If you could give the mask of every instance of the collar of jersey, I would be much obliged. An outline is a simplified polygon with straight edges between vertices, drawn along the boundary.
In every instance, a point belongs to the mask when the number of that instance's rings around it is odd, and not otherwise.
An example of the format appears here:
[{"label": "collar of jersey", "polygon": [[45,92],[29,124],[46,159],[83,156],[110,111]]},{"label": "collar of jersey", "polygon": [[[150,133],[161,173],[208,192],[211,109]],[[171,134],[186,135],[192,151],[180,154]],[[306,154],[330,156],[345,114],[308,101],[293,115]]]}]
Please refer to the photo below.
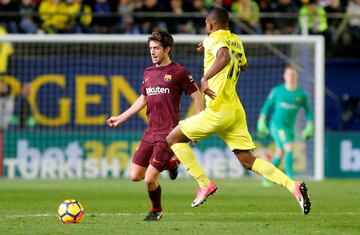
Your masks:
[{"label": "collar of jersey", "polygon": [[175,62],[171,61],[171,63],[167,65],[163,66],[158,66],[158,67],[154,65],[155,69],[160,70],[169,66],[173,64]]},{"label": "collar of jersey", "polygon": [[220,33],[225,32],[230,32],[230,30],[220,29],[216,31],[211,33],[209,36],[211,36],[211,35]]}]

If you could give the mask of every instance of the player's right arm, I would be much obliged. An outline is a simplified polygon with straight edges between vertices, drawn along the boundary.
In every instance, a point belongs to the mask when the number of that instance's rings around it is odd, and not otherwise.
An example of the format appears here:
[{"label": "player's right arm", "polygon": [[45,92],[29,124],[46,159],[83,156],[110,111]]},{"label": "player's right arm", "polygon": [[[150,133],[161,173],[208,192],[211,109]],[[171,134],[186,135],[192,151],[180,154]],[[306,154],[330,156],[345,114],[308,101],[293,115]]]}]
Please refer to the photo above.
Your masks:
[{"label": "player's right arm", "polygon": [[266,118],[269,113],[269,111],[273,106],[275,102],[275,89],[272,89],[272,90],[265,101],[262,107],[260,116],[259,117],[257,124],[257,129],[259,133],[264,134],[268,134],[269,132],[268,126],[267,126],[266,122]]},{"label": "player's right arm", "polygon": [[146,96],[142,94],[134,103],[132,106],[118,116],[113,116],[108,119],[107,119],[106,123],[111,127],[115,127],[121,124],[127,120],[132,116],[136,114],[141,110],[147,105],[147,96]]},{"label": "player's right arm", "polygon": [[211,66],[206,72],[201,79],[201,84],[202,92],[207,95],[212,99],[215,99],[216,95],[215,92],[210,89],[208,84],[208,80],[215,76],[218,73],[227,66],[227,65],[231,60],[231,59],[228,48],[227,47],[223,47],[218,50],[216,54],[216,58],[214,62]]},{"label": "player's right arm", "polygon": [[276,97],[276,88],[273,88],[268,96],[265,101],[262,107],[261,111],[261,115],[266,117],[269,113],[270,111],[273,107],[275,103]]}]

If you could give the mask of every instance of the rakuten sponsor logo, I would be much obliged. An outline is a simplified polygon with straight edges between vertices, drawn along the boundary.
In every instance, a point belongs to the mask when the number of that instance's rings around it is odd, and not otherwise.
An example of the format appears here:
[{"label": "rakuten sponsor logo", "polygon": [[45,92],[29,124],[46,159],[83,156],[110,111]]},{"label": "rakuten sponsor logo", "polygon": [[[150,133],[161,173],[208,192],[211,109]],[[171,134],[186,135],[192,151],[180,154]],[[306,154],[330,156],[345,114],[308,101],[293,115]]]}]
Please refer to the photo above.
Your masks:
[{"label": "rakuten sponsor logo", "polygon": [[159,87],[150,87],[146,88],[146,92],[148,96],[154,95],[165,94],[170,94],[170,90],[169,88],[165,88],[161,87],[157,86]]}]

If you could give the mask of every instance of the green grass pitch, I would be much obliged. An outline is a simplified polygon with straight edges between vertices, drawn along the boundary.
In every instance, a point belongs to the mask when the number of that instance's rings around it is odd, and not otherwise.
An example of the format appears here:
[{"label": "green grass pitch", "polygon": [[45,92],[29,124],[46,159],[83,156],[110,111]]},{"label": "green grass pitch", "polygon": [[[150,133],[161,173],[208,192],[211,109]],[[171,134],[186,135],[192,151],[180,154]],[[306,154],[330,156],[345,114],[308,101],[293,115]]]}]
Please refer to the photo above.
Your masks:
[{"label": "green grass pitch", "polygon": [[[276,186],[269,188],[263,188],[258,180],[250,179],[228,180],[215,180],[219,188],[215,195],[210,197],[204,204],[196,208],[191,208],[190,204],[195,194],[195,181],[186,179],[179,179],[175,181],[161,180],[164,216],[160,222],[147,222],[141,221],[150,207],[143,181],[137,183],[124,179],[119,180],[43,180],[30,181],[18,180],[0,180],[0,234],[100,234],[104,235],[111,234],[226,234],[360,234],[360,180],[328,180],[321,182],[308,182],[313,205],[311,213],[307,216],[302,215],[299,205],[290,193],[286,189]],[[62,201],[69,198],[74,198],[80,201],[85,208],[85,216],[82,222],[78,224],[62,224],[56,216],[57,207]]]}]

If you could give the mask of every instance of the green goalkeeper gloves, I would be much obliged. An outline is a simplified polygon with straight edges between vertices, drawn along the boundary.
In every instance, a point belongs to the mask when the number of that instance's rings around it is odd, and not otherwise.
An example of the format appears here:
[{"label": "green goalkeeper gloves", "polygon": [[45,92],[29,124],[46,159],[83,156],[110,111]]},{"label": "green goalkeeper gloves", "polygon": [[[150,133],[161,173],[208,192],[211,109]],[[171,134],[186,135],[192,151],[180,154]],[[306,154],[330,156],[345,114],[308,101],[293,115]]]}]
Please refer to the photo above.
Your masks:
[{"label": "green goalkeeper gloves", "polygon": [[266,117],[261,117],[258,119],[257,126],[257,130],[259,133],[264,135],[265,133],[265,135],[269,134],[269,130],[266,123]]},{"label": "green goalkeeper gloves", "polygon": [[302,132],[301,135],[303,140],[307,140],[311,137],[313,136],[314,128],[313,123],[311,122],[307,122],[307,124],[305,128]]}]

